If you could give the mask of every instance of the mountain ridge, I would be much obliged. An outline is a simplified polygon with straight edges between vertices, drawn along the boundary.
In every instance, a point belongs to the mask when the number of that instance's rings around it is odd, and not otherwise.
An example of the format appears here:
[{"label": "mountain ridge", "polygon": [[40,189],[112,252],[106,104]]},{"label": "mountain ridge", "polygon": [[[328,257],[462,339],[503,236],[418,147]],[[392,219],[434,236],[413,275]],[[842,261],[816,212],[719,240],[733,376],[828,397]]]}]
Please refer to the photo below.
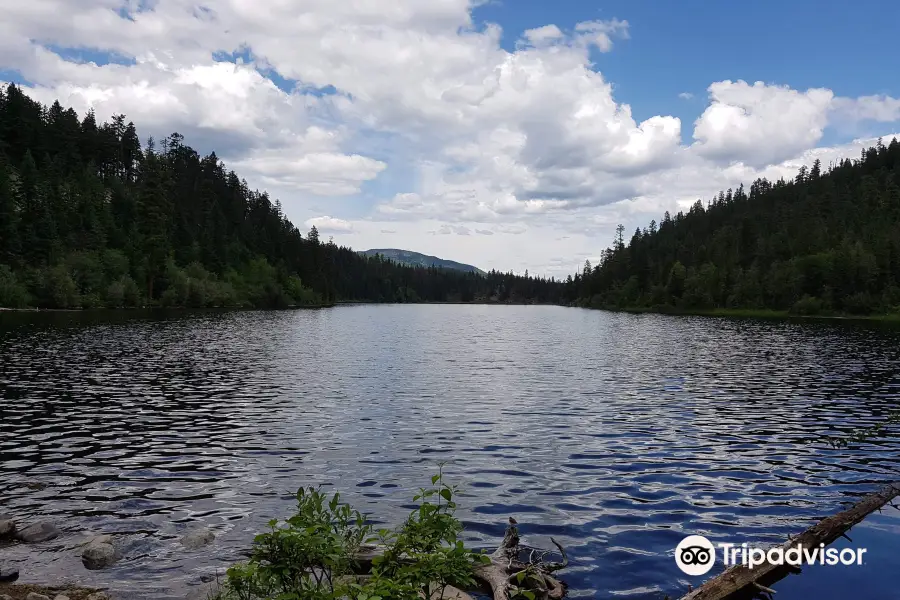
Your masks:
[{"label": "mountain ridge", "polygon": [[484,275],[486,272],[472,265],[421,253],[409,250],[392,248],[384,248],[382,249],[372,249],[360,251],[359,254],[370,257],[379,254],[395,262],[411,266],[433,266],[467,272],[472,272]]}]

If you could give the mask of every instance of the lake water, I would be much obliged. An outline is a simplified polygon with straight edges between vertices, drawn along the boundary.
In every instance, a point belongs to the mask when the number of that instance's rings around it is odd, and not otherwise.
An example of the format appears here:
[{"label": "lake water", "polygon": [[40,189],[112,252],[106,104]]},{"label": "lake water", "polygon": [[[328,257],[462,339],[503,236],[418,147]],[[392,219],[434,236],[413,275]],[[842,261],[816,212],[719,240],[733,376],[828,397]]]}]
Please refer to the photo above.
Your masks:
[{"label": "lake water", "polygon": [[[682,575],[671,554],[685,534],[704,534],[716,541],[780,542],[859,495],[898,478],[898,427],[847,448],[834,448],[826,439],[875,426],[900,407],[900,329],[871,324],[764,321],[620,314],[556,307],[440,305],[361,305],[314,311],[189,313],[150,316],[130,313],[9,314],[0,316],[0,513],[12,513],[20,520],[51,519],[65,535],[44,545],[0,547],[0,560],[19,564],[24,582],[70,582],[111,587],[122,598],[181,598],[202,579],[236,560],[270,518],[290,515],[297,487],[323,483],[344,493],[346,500],[385,523],[397,524],[407,513],[414,493],[445,460],[448,477],[465,488],[460,510],[469,541],[482,548],[496,545],[511,514],[531,545],[548,545],[552,535],[568,548],[573,566],[563,573],[573,597],[645,600],[678,597],[703,579]],[[819,568],[779,583],[779,598],[900,598],[893,575],[900,571],[900,512],[890,509],[851,532],[869,545],[865,566]],[[89,572],[82,567],[76,546],[89,532],[118,534],[126,556],[110,570]],[[180,547],[178,537],[196,524],[212,527],[218,536],[211,548],[192,552]]]}]

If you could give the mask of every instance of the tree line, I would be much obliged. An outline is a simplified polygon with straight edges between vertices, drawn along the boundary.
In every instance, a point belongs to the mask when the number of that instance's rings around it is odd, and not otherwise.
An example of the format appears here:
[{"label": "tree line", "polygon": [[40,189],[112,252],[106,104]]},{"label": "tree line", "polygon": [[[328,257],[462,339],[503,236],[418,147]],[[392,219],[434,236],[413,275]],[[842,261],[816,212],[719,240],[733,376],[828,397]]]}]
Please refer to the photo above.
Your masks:
[{"label": "tree line", "polygon": [[723,191],[705,205],[699,200],[688,210],[672,217],[667,211],[660,224],[653,221],[626,240],[624,228],[620,224],[612,245],[604,251],[597,265],[585,264],[582,272],[567,280],[564,301],[597,308],[648,308],[652,310],[767,309],[804,314],[867,314],[900,312],[900,143],[895,138],[886,147],[880,139],[875,146],[863,150],[859,159],[843,159],[825,170],[817,159],[811,168],[801,167],[793,181],[757,179],[749,188]]},{"label": "tree line", "polygon": [[406,302],[560,302],[564,289],[561,281],[492,271],[485,276],[445,269],[404,266],[379,256],[365,257],[348,248],[320,239],[315,227],[305,235],[285,217],[280,202],[249,186],[235,172],[227,170],[215,153],[201,157],[177,132],[157,142],[151,138],[142,146],[135,125],[120,114],[100,124],[91,110],[82,119],[72,108],[63,108],[58,101],[48,108],[29,97],[13,83],[0,91],[0,306],[62,308],[165,306],[211,307],[216,306],[279,307],[294,305],[325,305],[340,301]]}]

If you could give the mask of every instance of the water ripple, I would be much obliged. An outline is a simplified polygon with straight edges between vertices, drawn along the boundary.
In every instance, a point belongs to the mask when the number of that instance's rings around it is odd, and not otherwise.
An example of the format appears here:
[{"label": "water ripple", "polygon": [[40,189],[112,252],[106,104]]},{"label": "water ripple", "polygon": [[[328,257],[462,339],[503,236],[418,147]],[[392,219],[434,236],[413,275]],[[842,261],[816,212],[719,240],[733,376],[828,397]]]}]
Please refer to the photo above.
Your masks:
[{"label": "water ripple", "polygon": [[[551,535],[571,549],[572,567],[567,573],[573,597],[610,597],[646,600],[681,594],[690,582],[676,568],[670,552],[687,532],[727,540],[777,541],[836,508],[850,496],[896,477],[900,451],[895,426],[864,442],[837,449],[824,442],[882,422],[900,399],[900,336],[895,329],[872,326],[621,315],[552,307],[435,306],[354,306],[322,311],[134,315],[108,314],[6,315],[0,316],[0,510],[25,521],[43,516],[60,524],[65,535],[44,545],[2,547],[3,559],[22,563],[24,581],[70,581],[111,587],[124,598],[181,598],[188,587],[238,558],[268,519],[289,514],[297,486],[325,484],[383,523],[399,523],[415,491],[443,461],[451,478],[464,486],[460,512],[471,544],[491,548],[502,536],[506,516],[517,515],[528,543],[546,545]],[[85,572],[74,549],[86,535],[114,532],[123,543],[124,559],[108,571]],[[215,529],[217,540],[209,551],[187,552],[177,542],[183,532],[200,523]]]}]

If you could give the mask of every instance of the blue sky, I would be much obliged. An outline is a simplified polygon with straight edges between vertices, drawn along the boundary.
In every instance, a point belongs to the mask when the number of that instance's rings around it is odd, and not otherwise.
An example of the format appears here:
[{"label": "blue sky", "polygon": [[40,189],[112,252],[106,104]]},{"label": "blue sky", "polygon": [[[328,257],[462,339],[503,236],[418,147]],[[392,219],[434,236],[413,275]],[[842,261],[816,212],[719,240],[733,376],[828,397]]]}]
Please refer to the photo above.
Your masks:
[{"label": "blue sky", "polygon": [[[101,119],[122,112],[135,121],[143,138],[179,131],[200,152],[214,151],[251,184],[282,200],[287,215],[303,229],[313,224],[340,243],[358,247],[403,247],[492,268],[563,276],[603,251],[619,222],[630,230],[724,189],[762,177],[791,177],[802,164],[854,155],[872,139],[900,131],[900,79],[890,60],[900,8],[889,2],[726,2],[572,1],[472,2],[468,0],[287,0],[271,5],[252,0],[159,0],[136,3],[130,0],[46,0],[40,3],[2,2],[5,17],[0,26],[0,80],[24,83],[28,92],[46,104],[57,99],[83,113],[92,107]],[[503,28],[499,40],[490,24]]]},{"label": "blue sky", "polygon": [[[592,52],[597,69],[614,84],[617,100],[631,104],[636,118],[641,119],[660,114],[673,114],[688,123],[696,119],[705,107],[706,87],[715,80],[738,79],[788,85],[796,89],[825,86],[841,96],[886,95],[900,97],[900,72],[888,66],[897,53],[896,38],[900,21],[900,4],[881,0],[859,0],[852,3],[814,0],[737,2],[618,0],[595,2],[576,0],[521,0],[514,2],[489,2],[474,11],[474,19],[499,23],[504,29],[503,46],[512,51],[521,32],[552,22],[565,29],[582,20],[619,18],[630,22],[630,39],[620,41],[613,53]],[[680,104],[672,101],[685,91],[695,97]],[[691,130],[684,129],[686,139]]]}]

